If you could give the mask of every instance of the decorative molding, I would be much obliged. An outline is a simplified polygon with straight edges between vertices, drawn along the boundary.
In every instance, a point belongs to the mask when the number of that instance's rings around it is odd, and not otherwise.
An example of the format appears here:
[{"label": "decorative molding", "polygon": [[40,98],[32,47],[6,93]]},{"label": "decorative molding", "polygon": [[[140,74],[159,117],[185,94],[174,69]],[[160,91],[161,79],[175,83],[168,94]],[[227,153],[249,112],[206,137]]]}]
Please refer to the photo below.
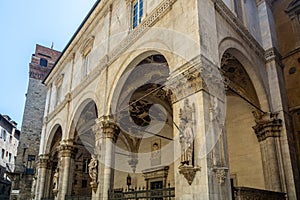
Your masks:
[{"label": "decorative molding", "polygon": [[269,137],[280,137],[280,135],[282,128],[282,120],[280,119],[278,119],[278,113],[270,113],[260,114],[262,113],[257,114],[256,112],[253,112],[254,116],[256,119],[256,124],[253,128],[255,132],[259,142],[263,141]]},{"label": "decorative molding", "polygon": [[213,171],[215,174],[219,184],[221,185],[224,184],[228,174],[228,170],[230,170],[226,167],[216,167],[212,169],[214,170]]},{"label": "decorative molding", "polygon": [[264,60],[265,51],[264,50],[261,46],[255,39],[242,23],[232,12],[223,1],[224,0],[215,0],[215,8],[219,13],[231,26],[241,37],[256,54],[258,56],[263,60]]},{"label": "decorative molding", "polygon": [[200,171],[200,168],[198,167],[189,166],[183,165],[185,166],[180,166],[179,169],[179,173],[184,175],[184,176],[188,182],[189,185],[191,185],[193,181],[197,171]]},{"label": "decorative molding", "polygon": [[93,47],[95,37],[93,36],[90,37],[85,41],[80,50],[81,53],[83,57],[85,57],[89,54]]}]

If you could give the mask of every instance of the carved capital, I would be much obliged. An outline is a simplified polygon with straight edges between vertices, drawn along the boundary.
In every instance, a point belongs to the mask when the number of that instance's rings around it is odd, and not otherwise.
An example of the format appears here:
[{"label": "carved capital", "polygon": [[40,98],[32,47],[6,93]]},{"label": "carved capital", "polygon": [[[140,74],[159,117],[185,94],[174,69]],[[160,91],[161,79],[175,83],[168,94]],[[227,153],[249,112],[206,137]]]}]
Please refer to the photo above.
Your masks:
[{"label": "carved capital", "polygon": [[224,184],[227,177],[228,172],[228,168],[226,167],[216,167],[214,168],[213,169],[213,170],[215,174],[219,184],[221,185]]},{"label": "carved capital", "polygon": [[98,119],[96,119],[96,124],[93,128],[93,132],[94,131],[96,135],[96,139],[100,137],[103,138],[108,138],[112,140],[114,143],[117,140],[120,130],[118,126],[115,122],[113,118],[113,116],[109,115],[107,116],[103,116]]},{"label": "carved capital", "polygon": [[179,169],[179,173],[184,175],[184,176],[188,182],[189,185],[191,185],[193,181],[197,171],[200,171],[200,168],[198,167],[196,167],[184,165],[182,166],[180,166]]},{"label": "carved capital", "polygon": [[266,113],[259,115],[255,115],[256,119],[256,124],[253,128],[255,132],[259,142],[264,141],[266,138],[271,137],[280,137],[280,135],[282,127],[282,120],[280,119],[278,119],[278,113],[272,114],[274,113]]},{"label": "carved capital", "polygon": [[65,139],[67,140],[62,140],[59,147],[58,146],[59,150],[59,156],[62,157],[69,157],[74,158],[76,153],[77,153],[78,148],[77,150],[77,148],[74,144],[73,140],[69,139]]},{"label": "carved capital", "polygon": [[44,154],[40,155],[39,155],[37,164],[38,168],[47,168],[49,160],[49,156]]}]

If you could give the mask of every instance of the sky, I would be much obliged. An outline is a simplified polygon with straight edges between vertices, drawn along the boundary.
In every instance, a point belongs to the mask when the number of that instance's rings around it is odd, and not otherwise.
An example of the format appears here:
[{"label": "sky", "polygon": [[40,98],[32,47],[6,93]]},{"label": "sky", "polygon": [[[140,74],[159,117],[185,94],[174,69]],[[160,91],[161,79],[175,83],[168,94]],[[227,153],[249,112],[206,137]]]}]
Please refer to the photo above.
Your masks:
[{"label": "sky", "polygon": [[21,129],[22,120],[29,77],[29,64],[31,60],[31,56],[35,51],[35,45],[39,44],[50,48],[53,41],[55,50],[62,51],[94,4],[97,0],[8,0],[4,0],[0,2],[0,60],[0,114],[5,115],[9,115],[12,119],[18,123],[18,128]]}]

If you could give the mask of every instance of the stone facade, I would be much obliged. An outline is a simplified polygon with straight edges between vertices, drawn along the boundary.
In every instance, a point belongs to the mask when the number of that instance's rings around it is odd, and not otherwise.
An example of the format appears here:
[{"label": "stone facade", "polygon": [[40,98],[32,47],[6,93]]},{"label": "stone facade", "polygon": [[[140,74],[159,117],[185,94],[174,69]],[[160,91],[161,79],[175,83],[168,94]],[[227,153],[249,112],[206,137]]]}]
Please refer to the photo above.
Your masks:
[{"label": "stone facade", "polygon": [[17,128],[17,123],[10,118],[9,116],[0,114],[0,152],[1,150],[0,159],[0,199],[4,200],[9,199],[10,192],[11,186],[11,180],[10,173],[14,171],[15,167],[15,163],[17,154],[17,149],[19,144],[20,132]]},{"label": "stone facade", "polygon": [[59,52],[49,48],[38,45],[36,45],[35,53],[32,55],[31,62],[29,65],[29,80],[23,117],[23,120],[21,130],[22,135],[20,138],[20,144],[18,148],[18,153],[16,163],[16,167],[14,171],[14,181],[12,187],[11,199],[31,199],[31,193],[32,183],[35,178],[36,180],[35,164],[38,155],[42,129],[47,89],[42,83],[43,78],[47,75],[60,54]]},{"label": "stone facade", "polygon": [[97,2],[44,81],[48,91],[39,153],[37,183],[33,190],[35,199],[51,198],[58,199],[67,199],[71,196],[83,196],[93,199],[109,199],[110,195],[125,195],[122,190],[127,187],[127,193],[151,190],[154,194],[163,188],[173,190],[171,198],[180,199],[232,199],[232,193],[241,199],[255,196],[261,191],[265,191],[258,198],[283,199],[285,194],[288,199],[296,199],[299,180],[293,132],[285,93],[284,76],[276,31],[276,22],[273,16],[276,1],[185,0],[137,0],[103,0]]},{"label": "stone facade", "polygon": [[[285,79],[286,93],[288,101],[288,108],[291,119],[292,127],[293,125],[294,139],[290,142],[295,143],[295,148],[291,148],[291,152],[293,152],[298,158],[298,172],[300,168],[300,96],[298,95],[300,91],[300,84],[299,80],[300,68],[300,37],[299,39],[300,31],[300,17],[299,19],[300,6],[299,1],[286,1],[277,1],[274,5],[274,17],[275,19],[278,38],[279,48],[281,55],[281,60],[284,66],[283,71],[284,77]],[[297,164],[294,162],[294,169],[297,170]],[[282,10],[284,7],[284,11]]]}]

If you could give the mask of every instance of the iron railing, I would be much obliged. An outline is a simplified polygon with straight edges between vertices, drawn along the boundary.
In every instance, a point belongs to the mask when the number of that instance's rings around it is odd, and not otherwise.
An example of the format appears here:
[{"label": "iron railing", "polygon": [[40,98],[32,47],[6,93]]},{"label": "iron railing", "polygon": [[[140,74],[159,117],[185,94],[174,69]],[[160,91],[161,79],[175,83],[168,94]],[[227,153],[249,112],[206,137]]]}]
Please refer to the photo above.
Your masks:
[{"label": "iron railing", "polygon": [[173,200],[175,196],[175,188],[165,188],[161,189],[151,189],[153,190],[142,189],[131,191],[124,191],[119,189],[115,190],[109,192],[109,199],[112,200]]},{"label": "iron railing", "polygon": [[258,189],[243,187],[234,187],[234,195],[233,199],[236,200],[286,200],[286,195],[285,193],[270,191]]},{"label": "iron railing", "polygon": [[65,200],[91,200],[92,199],[91,195],[86,195],[88,196],[65,196]]}]

